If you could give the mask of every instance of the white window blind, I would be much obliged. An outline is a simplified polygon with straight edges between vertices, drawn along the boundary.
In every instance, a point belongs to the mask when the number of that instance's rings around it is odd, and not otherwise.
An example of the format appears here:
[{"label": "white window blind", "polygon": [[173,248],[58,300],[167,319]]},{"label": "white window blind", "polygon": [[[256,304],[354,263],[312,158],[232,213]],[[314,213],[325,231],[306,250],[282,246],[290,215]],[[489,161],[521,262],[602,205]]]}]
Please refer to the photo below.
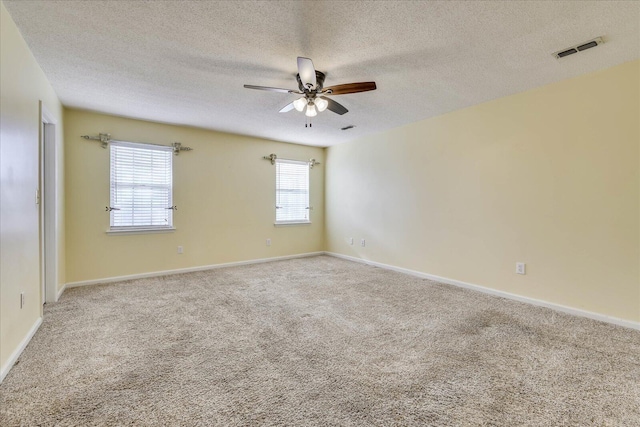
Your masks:
[{"label": "white window blind", "polygon": [[173,210],[168,208],[172,206],[172,147],[154,146],[156,145],[111,141],[110,146],[110,206],[115,209],[110,212],[110,225],[111,231],[116,231],[172,228]]},{"label": "white window blind", "polygon": [[292,223],[309,222],[309,166],[307,162],[276,159],[276,223]]}]

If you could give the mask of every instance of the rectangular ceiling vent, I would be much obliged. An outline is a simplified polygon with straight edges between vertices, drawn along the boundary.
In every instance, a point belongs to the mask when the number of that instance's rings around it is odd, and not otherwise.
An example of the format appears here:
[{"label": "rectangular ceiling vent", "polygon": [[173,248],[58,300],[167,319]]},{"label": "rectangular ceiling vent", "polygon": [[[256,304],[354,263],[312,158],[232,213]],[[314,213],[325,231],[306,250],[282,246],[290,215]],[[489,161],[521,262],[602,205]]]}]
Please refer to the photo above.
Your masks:
[{"label": "rectangular ceiling vent", "polygon": [[605,42],[602,37],[598,37],[588,41],[557,52],[553,53],[553,56],[559,59],[597,46]]}]

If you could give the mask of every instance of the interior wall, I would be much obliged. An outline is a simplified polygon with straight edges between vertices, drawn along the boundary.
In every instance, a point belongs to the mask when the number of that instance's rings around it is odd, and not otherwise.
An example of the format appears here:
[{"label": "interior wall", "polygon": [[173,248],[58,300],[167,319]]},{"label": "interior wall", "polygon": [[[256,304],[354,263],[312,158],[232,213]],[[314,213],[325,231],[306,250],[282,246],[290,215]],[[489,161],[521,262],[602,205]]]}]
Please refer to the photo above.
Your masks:
[{"label": "interior wall", "polygon": [[[327,251],[374,261],[631,321],[640,321],[640,273],[639,230],[640,61],[636,61],[415,123],[328,149],[326,191]],[[516,262],[526,262],[526,275],[515,274]],[[367,246],[359,246],[359,239],[364,238]]]},{"label": "interior wall", "polygon": [[[322,251],[324,247],[324,152],[322,148],[270,141],[249,137],[199,129],[135,120],[67,108],[65,112],[66,174],[67,282],[75,282],[257,259],[276,257]],[[124,235],[107,234],[109,215],[105,210],[109,203],[109,151],[102,148],[98,142],[82,139],[80,135],[96,135],[101,132],[111,134],[113,139],[169,145],[176,140],[194,151],[183,152],[174,158],[174,203],[177,207],[174,217],[175,232],[167,233]],[[313,168],[310,173],[311,225],[275,226],[275,166],[262,158],[272,153],[279,157],[300,160],[316,159],[323,164]],[[184,254],[177,254],[177,246],[183,246]],[[271,239],[271,247],[266,247],[266,239]]]},{"label": "interior wall", "polygon": [[[57,120],[56,135],[58,166],[62,167],[63,145],[63,109],[56,95],[3,4],[0,2],[0,105],[0,325],[0,371],[4,376],[10,367],[11,360],[41,317],[40,259],[39,238],[39,207],[36,203],[36,190],[39,186],[40,101]],[[58,206],[56,232],[58,236],[64,237],[64,187],[62,169],[58,169],[58,178],[55,183],[58,195]],[[63,241],[58,241],[58,289],[65,284]],[[25,292],[25,306],[20,309],[20,295]]]}]

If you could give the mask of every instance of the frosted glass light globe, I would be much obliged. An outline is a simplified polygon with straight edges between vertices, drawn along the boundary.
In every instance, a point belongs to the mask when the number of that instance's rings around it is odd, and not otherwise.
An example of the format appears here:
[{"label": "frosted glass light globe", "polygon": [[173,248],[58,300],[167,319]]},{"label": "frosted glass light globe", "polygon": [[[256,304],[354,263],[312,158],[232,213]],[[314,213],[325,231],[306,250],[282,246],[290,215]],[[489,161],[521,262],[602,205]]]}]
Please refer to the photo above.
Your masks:
[{"label": "frosted glass light globe", "polygon": [[293,102],[294,107],[297,111],[302,112],[306,106],[307,104],[306,98],[305,97],[301,97]]},{"label": "frosted glass light globe", "polygon": [[328,105],[328,101],[324,99],[320,98],[316,98],[318,99],[315,99],[315,105],[317,109],[318,112],[322,112],[326,109]]}]

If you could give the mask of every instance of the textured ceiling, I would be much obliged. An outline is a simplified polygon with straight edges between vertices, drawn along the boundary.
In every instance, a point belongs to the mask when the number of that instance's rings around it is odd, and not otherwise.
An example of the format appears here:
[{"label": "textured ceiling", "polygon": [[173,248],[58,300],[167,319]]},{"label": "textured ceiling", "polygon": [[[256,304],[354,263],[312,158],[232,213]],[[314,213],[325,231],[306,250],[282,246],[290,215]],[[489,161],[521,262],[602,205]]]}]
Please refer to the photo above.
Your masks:
[{"label": "textured ceiling", "polygon": [[[432,2],[242,1],[224,2],[202,1],[3,1],[64,105],[146,120],[200,127],[296,143],[329,146],[390,128],[639,58],[640,54],[640,3],[635,1],[548,1]],[[325,86],[362,81],[376,81],[379,90],[333,97],[351,111],[342,117],[326,110],[313,119],[313,128],[306,128],[302,112],[277,113],[279,109],[295,99],[295,95],[243,89],[243,83],[296,89],[296,56],[311,57],[317,69],[327,74]],[[606,44],[561,60],[553,59],[552,52],[603,35]],[[339,130],[346,125],[355,125],[350,131]]]}]

